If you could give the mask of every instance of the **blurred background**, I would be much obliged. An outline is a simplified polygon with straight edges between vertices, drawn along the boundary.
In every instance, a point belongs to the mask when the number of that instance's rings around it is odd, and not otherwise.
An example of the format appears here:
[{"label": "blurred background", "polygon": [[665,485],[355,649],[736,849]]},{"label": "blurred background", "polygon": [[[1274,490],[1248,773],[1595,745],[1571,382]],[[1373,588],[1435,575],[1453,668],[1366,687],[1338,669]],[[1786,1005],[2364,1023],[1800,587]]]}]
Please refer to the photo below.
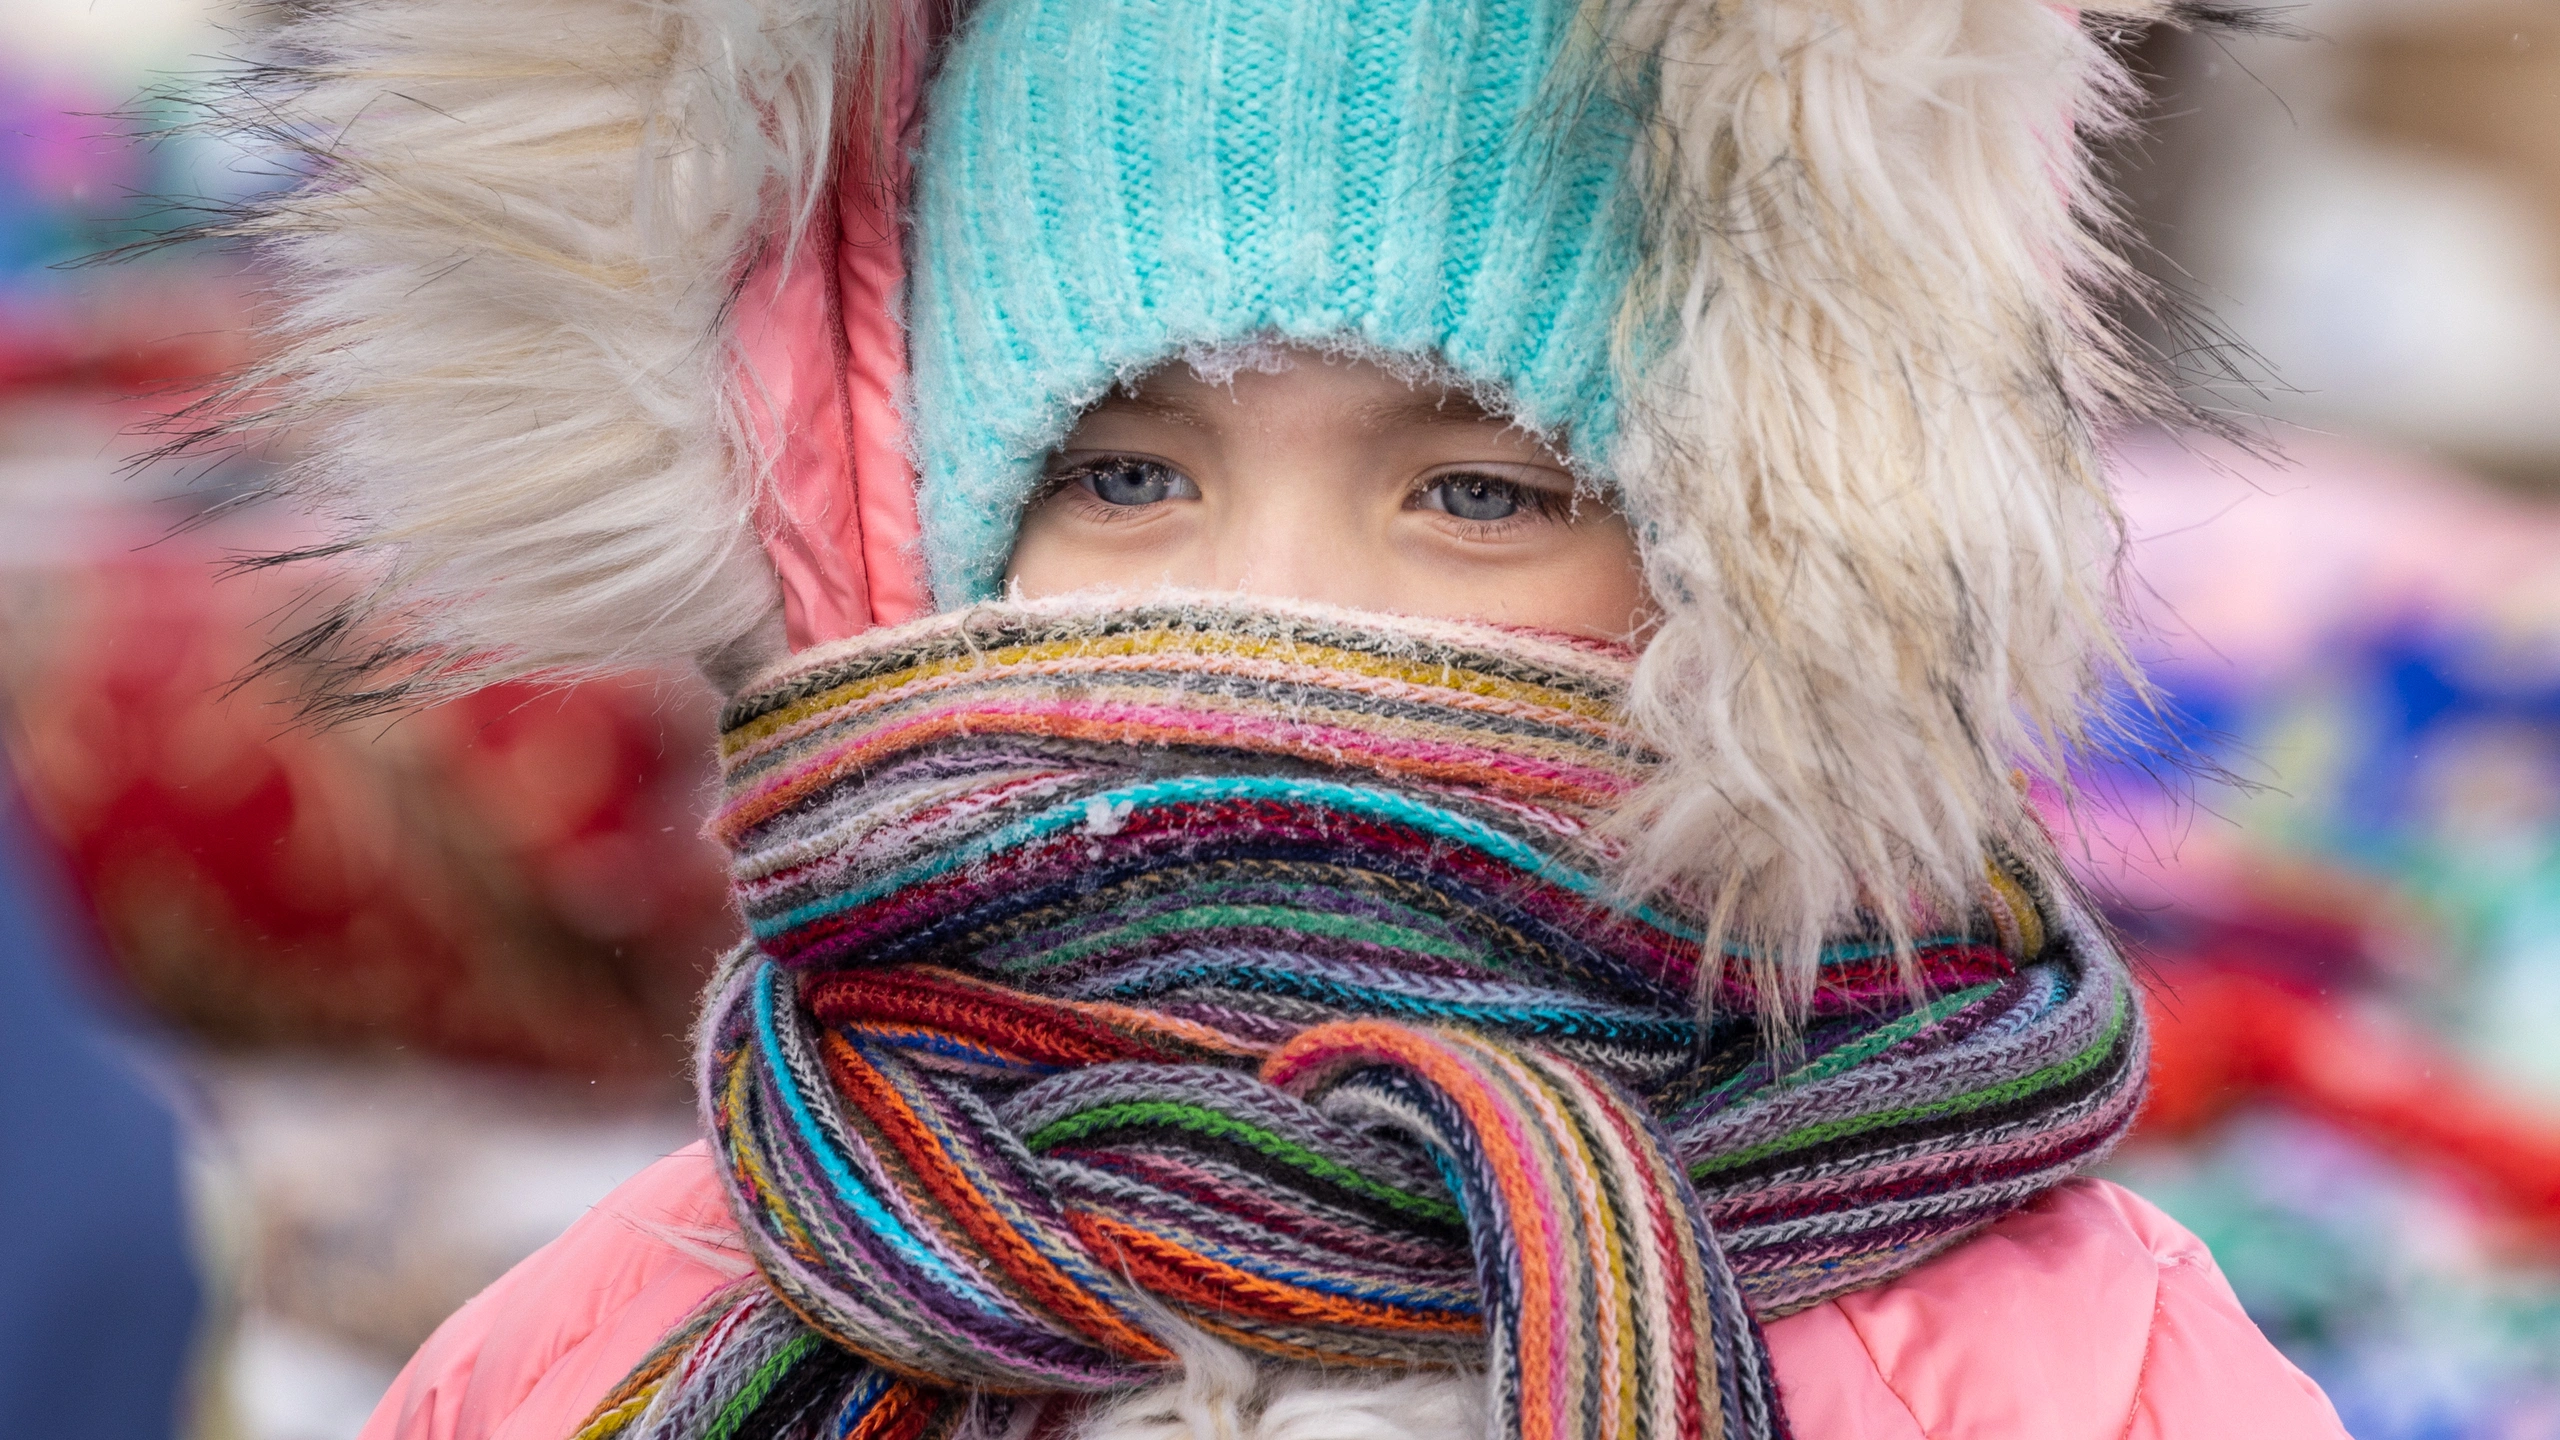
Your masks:
[{"label": "blurred background", "polygon": [[[261,16],[201,0],[8,0],[0,6],[0,1057],[8,1162],[0,1171],[0,1409],[13,1416],[105,1351],[136,1408],[39,1432],[319,1440],[350,1438],[409,1350],[450,1309],[693,1129],[681,1077],[691,993],[734,927],[700,822],[709,793],[710,697],[689,676],[640,674],[565,690],[505,689],[394,722],[317,733],[292,722],[284,680],[241,680],[306,578],[228,571],[236,556],[290,544],[295,521],[240,501],[279,454],[150,464],[147,424],[244,359],[262,278],[236,257],[198,245],[97,269],[73,263],[193,218],[142,196],[233,197],[277,180],[217,137],[121,138],[176,114],[153,90],[217,72]],[[2279,11],[2297,37],[2153,36],[2136,54],[2155,91],[2151,135],[2114,156],[2159,281],[2189,302],[2193,323],[2154,327],[2235,434],[2127,434],[2116,461],[2133,538],[2138,648],[2161,699],[2124,698],[2122,759],[2091,761],[2057,820],[2152,972],[2156,1098],[2111,1171],[2209,1240],[2252,1315],[2330,1393],[2360,1440],[2560,1438],[2560,0],[2321,0]]]}]

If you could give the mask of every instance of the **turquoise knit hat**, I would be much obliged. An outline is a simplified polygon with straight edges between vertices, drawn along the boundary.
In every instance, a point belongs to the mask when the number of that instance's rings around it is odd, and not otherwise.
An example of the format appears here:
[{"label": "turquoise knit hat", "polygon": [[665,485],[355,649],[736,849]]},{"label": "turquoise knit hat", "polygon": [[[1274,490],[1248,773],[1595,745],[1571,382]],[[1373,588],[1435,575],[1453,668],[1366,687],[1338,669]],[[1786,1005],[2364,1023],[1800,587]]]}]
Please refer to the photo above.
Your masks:
[{"label": "turquoise knit hat", "polygon": [[1114,386],[1185,352],[1266,337],[1428,363],[1560,445],[1584,472],[1604,476],[1621,421],[1612,342],[1639,253],[1634,122],[1572,0],[986,0],[951,49],[929,96],[912,250],[912,418],[920,468],[920,515],[932,589],[946,607],[995,594],[1041,463],[1083,410]]}]

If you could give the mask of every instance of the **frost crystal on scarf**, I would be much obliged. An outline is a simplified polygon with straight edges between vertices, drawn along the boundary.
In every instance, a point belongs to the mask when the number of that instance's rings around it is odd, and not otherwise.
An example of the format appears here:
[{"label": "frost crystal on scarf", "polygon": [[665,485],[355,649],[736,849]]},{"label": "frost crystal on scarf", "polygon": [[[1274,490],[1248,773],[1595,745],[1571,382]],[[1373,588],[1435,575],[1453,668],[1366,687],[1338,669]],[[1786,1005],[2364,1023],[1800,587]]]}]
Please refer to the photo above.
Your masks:
[{"label": "frost crystal on scarf", "polygon": [[760,1273],[706,1307],[606,1401],[586,1435],[936,1437],[1007,1408],[1026,1427],[1169,1374],[1186,1328],[1285,1364],[1484,1370],[1492,1435],[1552,1440],[1783,1436],[1787,1427],[1757,1322],[1891,1278],[2074,1174],[2124,1131],[2140,1096],[2140,1010],[2118,959],[2073,911],[1993,865],[1967,918],[1921,930],[1916,1000],[1887,941],[1856,933],[1830,943],[1800,1039],[1772,1048],[1743,966],[1701,967],[1702,919],[1671,902],[1622,899],[1598,821],[1653,765],[1620,716],[1633,658],[1619,648],[1515,630],[1231,601],[1167,601],[1099,612],[1056,604],[982,606],[809,653],[729,709],[720,820],[753,937],[715,981],[703,1027],[701,1084],[731,1199]]}]

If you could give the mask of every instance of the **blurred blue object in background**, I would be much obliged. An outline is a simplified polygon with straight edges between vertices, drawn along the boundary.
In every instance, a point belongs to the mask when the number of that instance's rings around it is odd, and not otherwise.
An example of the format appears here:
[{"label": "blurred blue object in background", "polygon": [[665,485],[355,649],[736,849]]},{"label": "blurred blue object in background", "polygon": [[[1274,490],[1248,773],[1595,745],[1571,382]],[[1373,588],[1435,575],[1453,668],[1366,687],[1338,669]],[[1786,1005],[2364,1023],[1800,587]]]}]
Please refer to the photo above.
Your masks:
[{"label": "blurred blue object in background", "polygon": [[[2123,707],[2129,734],[2117,763],[2090,767],[2070,849],[2156,977],[2152,1097],[2143,1135],[2110,1169],[2207,1241],[2251,1316],[2325,1390],[2358,1440],[2560,1440],[2560,502],[2553,493],[2500,490],[2381,445],[2339,437],[2291,436],[2289,466],[2187,438],[2133,436],[2117,455],[2140,581],[2142,661],[2166,703]],[[2194,762],[2192,777],[2147,756]]]},{"label": "blurred blue object in background", "polygon": [[178,1434],[202,1289],[189,1246],[176,1117],[138,1072],[111,1018],[82,984],[84,938],[52,885],[46,859],[34,846],[11,791],[0,785],[0,1156],[0,1362],[0,1413],[10,1434],[62,1440],[164,1440]]}]

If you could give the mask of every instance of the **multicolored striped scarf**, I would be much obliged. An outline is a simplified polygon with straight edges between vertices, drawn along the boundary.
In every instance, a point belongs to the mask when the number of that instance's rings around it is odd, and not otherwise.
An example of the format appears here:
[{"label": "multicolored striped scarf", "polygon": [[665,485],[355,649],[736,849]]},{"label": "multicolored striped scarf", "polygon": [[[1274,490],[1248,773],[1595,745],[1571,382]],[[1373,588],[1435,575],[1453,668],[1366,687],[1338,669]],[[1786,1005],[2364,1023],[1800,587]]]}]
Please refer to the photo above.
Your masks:
[{"label": "multicolored striped scarf", "polygon": [[1911,954],[1872,934],[1832,944],[1796,1038],[1774,1046],[1742,966],[1702,967],[1698,917],[1614,894],[1603,817],[1649,764],[1618,716],[1632,658],[1622,649],[1539,633],[1259,604],[1167,601],[1102,612],[1044,604],[978,607],[809,653],[725,716],[723,836],[754,940],[722,968],[701,1025],[703,1099],[756,1274],[676,1332],[601,1408],[585,1436],[936,1439],[994,1422],[1013,1434],[1169,1373],[1186,1326],[1281,1363],[1484,1369],[1502,1440],[1693,1440],[1787,1433],[1759,1322],[1896,1275],[2074,1174],[2126,1128],[2144,1067],[2139,1010],[2118,959],[2076,915],[1993,866],[1972,915],[1922,936]]}]

